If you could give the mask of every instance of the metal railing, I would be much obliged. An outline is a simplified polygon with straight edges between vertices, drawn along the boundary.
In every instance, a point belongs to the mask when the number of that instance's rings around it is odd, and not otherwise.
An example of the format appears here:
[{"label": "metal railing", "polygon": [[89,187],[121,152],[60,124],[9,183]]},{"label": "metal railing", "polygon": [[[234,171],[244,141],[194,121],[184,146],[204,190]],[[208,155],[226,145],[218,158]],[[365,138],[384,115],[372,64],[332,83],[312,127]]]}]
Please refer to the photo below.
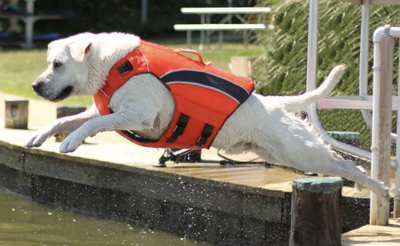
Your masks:
[{"label": "metal railing", "polygon": [[[391,168],[396,169],[394,208],[393,216],[400,217],[400,168],[397,169],[400,156],[400,140],[397,134],[389,133],[386,139],[382,139],[380,126],[382,126],[380,117],[382,110],[378,100],[378,96],[382,82],[389,83],[393,81],[380,81],[381,53],[381,39],[383,35],[390,38],[396,37],[400,37],[400,27],[381,27],[376,30],[374,34],[374,94],[371,98],[368,94],[368,46],[369,34],[370,0],[363,0],[362,5],[360,61],[359,81],[360,87],[358,96],[336,97],[323,100],[317,104],[312,105],[307,108],[308,112],[309,120],[321,137],[335,149],[341,152],[366,160],[371,161],[372,171],[371,177],[380,181],[388,186],[390,182],[390,176],[387,175]],[[344,144],[330,137],[323,129],[317,115],[317,108],[356,109],[361,110],[364,118],[368,125],[372,127],[372,153],[349,145]],[[310,0],[309,12],[308,35],[307,83],[307,91],[313,91],[316,87],[317,62],[318,8],[318,0]],[[389,216],[389,209],[388,205],[382,206],[382,203],[376,195],[371,192],[371,201],[370,224],[387,225]],[[389,149],[391,140],[396,140],[396,160],[391,160],[389,151],[384,162],[380,157],[383,150],[381,141],[385,143],[389,142]],[[392,99],[383,111],[390,115],[392,110],[400,109],[400,101],[397,96],[388,97]],[[400,130],[400,114],[398,110],[397,125]],[[385,88],[390,88],[389,96],[392,94],[391,85]],[[371,109],[375,112],[371,117]],[[393,63],[387,65],[393,67]],[[387,46],[385,49],[390,50]]]}]

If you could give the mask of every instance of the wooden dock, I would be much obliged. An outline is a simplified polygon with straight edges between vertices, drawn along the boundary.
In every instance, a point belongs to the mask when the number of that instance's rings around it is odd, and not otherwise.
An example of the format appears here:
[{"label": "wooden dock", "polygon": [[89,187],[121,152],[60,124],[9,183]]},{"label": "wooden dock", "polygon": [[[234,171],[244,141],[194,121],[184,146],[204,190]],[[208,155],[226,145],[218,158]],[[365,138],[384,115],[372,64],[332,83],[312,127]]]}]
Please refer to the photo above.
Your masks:
[{"label": "wooden dock", "polygon": [[390,219],[388,226],[378,226],[366,225],[360,228],[353,230],[342,235],[342,246],[346,246],[355,245],[359,246],[363,245],[390,246],[396,246],[400,245],[400,219]]},{"label": "wooden dock", "polygon": [[[152,167],[162,154],[163,150],[143,148],[132,144],[114,133],[99,134],[96,138],[89,138],[76,152],[69,154],[59,154],[58,149],[60,144],[51,139],[39,148],[28,149],[23,147],[24,141],[32,132],[55,118],[55,105],[40,101],[30,100],[30,119],[29,130],[4,129],[3,124],[4,107],[0,99],[0,185],[36,201],[42,202],[67,210],[78,211],[100,217],[130,221],[156,229],[163,230],[219,245],[287,245],[290,227],[291,185],[294,178],[304,176],[279,167],[267,168],[261,165],[249,165],[227,166],[217,164],[179,163],[167,162],[167,168]],[[351,187],[343,187],[343,229],[348,232],[343,235],[343,245],[400,245],[399,220],[392,219],[389,226],[381,227],[367,226],[369,214],[369,191],[355,192]],[[217,160],[216,150],[202,151],[202,159]],[[251,160],[253,155],[229,156],[239,160]],[[41,113],[54,111],[54,115],[44,115]]]}]

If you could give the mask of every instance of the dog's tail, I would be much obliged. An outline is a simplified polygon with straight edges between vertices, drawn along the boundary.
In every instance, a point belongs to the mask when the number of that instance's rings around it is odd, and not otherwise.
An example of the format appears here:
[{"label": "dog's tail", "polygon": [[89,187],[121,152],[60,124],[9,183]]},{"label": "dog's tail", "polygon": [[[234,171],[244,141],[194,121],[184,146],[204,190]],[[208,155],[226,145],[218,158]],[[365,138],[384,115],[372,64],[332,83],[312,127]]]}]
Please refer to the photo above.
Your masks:
[{"label": "dog's tail", "polygon": [[295,96],[285,97],[284,103],[285,109],[291,112],[295,112],[303,110],[309,105],[315,102],[317,102],[325,98],[331,91],[338,82],[343,73],[345,69],[345,65],[339,65],[334,67],[328,76],[322,84],[315,90],[301,95]]}]

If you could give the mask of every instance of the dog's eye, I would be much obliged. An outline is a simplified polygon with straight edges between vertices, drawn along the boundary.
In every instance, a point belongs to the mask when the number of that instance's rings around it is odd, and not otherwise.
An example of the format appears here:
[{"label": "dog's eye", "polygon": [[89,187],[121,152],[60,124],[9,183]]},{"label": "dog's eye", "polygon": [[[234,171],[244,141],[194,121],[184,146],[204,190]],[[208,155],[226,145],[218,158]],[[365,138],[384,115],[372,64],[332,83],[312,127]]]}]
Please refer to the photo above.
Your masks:
[{"label": "dog's eye", "polygon": [[57,68],[61,66],[63,64],[60,62],[54,62],[53,65],[54,68]]}]

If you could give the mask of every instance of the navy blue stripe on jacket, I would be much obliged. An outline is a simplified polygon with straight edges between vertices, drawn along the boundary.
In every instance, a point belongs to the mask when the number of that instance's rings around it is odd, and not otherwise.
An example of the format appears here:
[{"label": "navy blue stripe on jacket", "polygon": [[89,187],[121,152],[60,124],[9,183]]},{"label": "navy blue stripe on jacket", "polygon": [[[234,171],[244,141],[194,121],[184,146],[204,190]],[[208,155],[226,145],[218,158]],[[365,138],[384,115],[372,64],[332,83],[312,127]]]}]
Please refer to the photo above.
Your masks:
[{"label": "navy blue stripe on jacket", "polygon": [[195,70],[187,69],[180,69],[171,71],[161,76],[160,80],[167,85],[179,83],[182,84],[191,84],[207,88],[218,91],[230,97],[234,100],[240,104],[244,102],[248,98],[250,93],[243,87],[233,82],[226,79],[204,71]]}]

